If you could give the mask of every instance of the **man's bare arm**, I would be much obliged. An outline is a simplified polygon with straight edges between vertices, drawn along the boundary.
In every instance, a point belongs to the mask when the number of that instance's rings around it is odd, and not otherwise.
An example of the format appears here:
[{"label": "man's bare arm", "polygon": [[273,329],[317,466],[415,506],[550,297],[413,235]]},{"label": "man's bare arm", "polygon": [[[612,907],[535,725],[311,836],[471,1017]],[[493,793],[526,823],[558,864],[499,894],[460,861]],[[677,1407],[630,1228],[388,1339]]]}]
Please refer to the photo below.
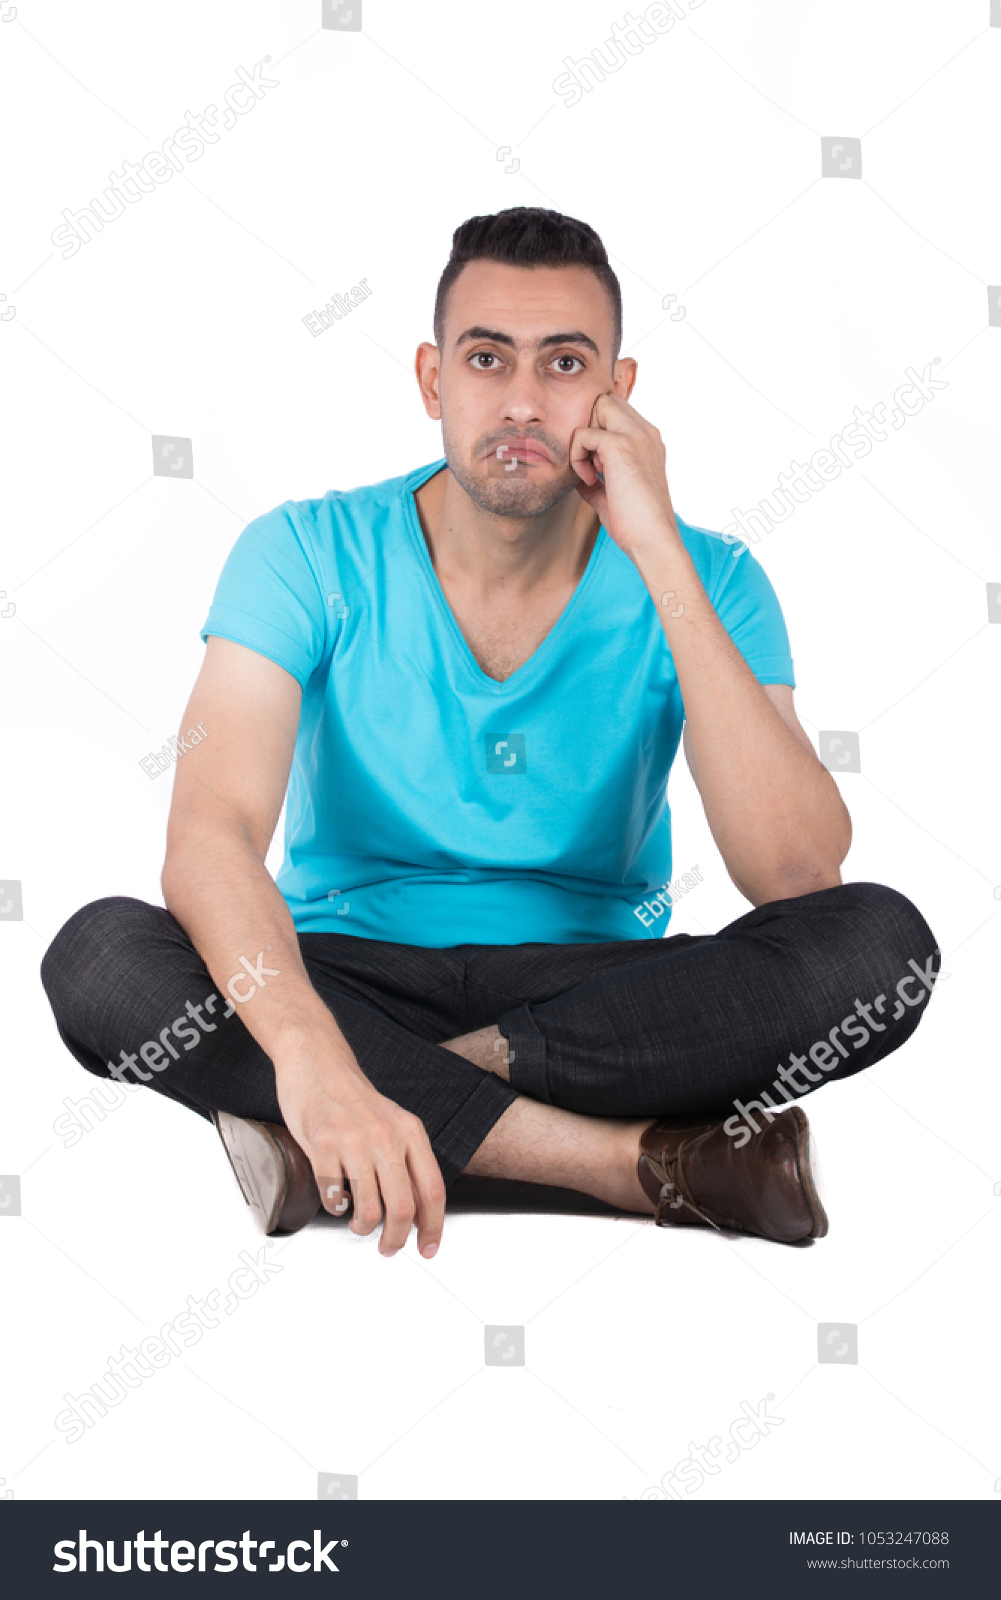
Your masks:
[{"label": "man's bare arm", "polygon": [[[850,846],[851,822],[832,775],[821,764],[794,714],[791,691],[785,686],[761,686],[719,619],[679,537],[640,553],[636,563],[658,607],[675,663],[685,709],[685,751],[714,838],[733,883],[753,906],[841,884],[840,866]],[[676,594],[665,606],[661,599],[669,590]],[[788,702],[772,694],[784,687]],[[682,616],[670,615],[683,604]]]},{"label": "man's bare arm", "polygon": [[[422,1123],[373,1089],[336,1022],[313,987],[302,961],[290,911],[264,865],[287,785],[300,713],[301,692],[295,678],[266,658],[232,641],[209,637],[204,663],[185,713],[184,728],[202,724],[206,737],[176,765],[162,882],[165,904],[197,948],[221,993],[239,1001],[237,1015],[274,1063],[278,1098],[286,1122],[312,1163],[326,1208],[336,1212],[348,1178],[354,1191],[353,1231],[369,1234],[386,1211],[380,1251],[391,1255],[405,1243],[416,1212],[421,1253],[439,1244],[444,1217],[444,1185]],[[257,984],[241,958],[256,970],[273,972]]]},{"label": "man's bare arm", "polygon": [[634,562],[657,607],[674,660],[686,715],[685,748],[712,832],[733,883],[755,905],[837,885],[851,835],[850,819],[832,776],[819,762],[787,699],[773,696],[759,683],[717,615],[680,536],[667,487],[664,446],[658,431],[625,402],[607,393],[596,400],[591,427],[575,432],[570,458],[582,481],[578,492],[597,511],[609,534]]},{"label": "man's bare arm", "polygon": [[[312,1033],[331,1044],[349,1070],[353,1057],[333,1018],[313,988],[301,961],[291,915],[264,864],[283,801],[297,729],[301,692],[295,679],[262,656],[232,642],[212,637],[181,726],[203,725],[207,737],[177,765],[167,832],[167,851],[161,881],[166,906],[190,936],[224,997],[231,977],[242,973],[241,955],[253,961],[261,950],[266,952],[265,965],[280,972],[239,1009],[243,1022],[273,1060]],[[246,994],[251,984],[241,980],[236,993]]]},{"label": "man's bare arm", "polygon": [[[818,761],[812,743],[795,714],[792,689],[785,685],[758,685],[808,756],[806,760],[795,756],[802,773],[792,781],[800,802],[789,816],[783,813],[780,793],[764,815],[774,848],[783,849],[784,861],[774,871],[776,876],[763,876],[746,884],[738,879],[732,864],[734,852],[727,835],[727,808],[716,804],[713,782],[703,770],[700,782],[694,743],[686,720],[684,735],[685,754],[701,796],[710,827],[719,844],[721,836],[730,852],[730,861],[721,847],[732,881],[754,905],[776,898],[788,898],[841,883],[840,866],[851,843],[851,821],[833,779]],[[736,783],[739,793],[743,775],[731,773],[715,774],[717,786],[726,794],[729,783]],[[803,804],[812,806],[812,827],[805,837],[800,821]],[[822,842],[829,841],[826,856],[818,859],[817,831]]]}]

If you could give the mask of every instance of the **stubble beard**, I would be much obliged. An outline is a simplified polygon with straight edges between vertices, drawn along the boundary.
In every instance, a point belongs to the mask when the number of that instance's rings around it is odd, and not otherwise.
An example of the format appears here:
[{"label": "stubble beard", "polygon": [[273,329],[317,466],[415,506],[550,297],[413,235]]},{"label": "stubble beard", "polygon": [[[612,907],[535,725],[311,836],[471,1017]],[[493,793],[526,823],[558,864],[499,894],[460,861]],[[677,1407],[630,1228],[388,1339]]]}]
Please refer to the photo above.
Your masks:
[{"label": "stubble beard", "polygon": [[465,459],[453,445],[447,428],[443,422],[443,445],[448,468],[458,484],[477,506],[497,516],[514,519],[536,517],[546,513],[576,487],[580,480],[570,466],[565,449],[548,436],[543,442],[557,460],[566,459],[565,467],[558,477],[541,482],[533,478],[531,467],[524,477],[514,472],[510,478],[487,476],[485,456],[499,441],[488,436],[476,442]]}]

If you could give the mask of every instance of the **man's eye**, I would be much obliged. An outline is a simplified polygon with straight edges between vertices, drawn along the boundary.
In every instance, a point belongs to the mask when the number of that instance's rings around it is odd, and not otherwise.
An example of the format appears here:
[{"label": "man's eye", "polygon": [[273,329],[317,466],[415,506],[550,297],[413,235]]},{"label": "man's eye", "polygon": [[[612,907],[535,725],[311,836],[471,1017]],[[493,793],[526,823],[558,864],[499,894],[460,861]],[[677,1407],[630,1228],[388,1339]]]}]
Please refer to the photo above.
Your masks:
[{"label": "man's eye", "polygon": [[476,352],[471,358],[472,362],[477,365],[480,370],[490,370],[489,366],[483,364],[495,362],[497,358],[492,352]]},{"label": "man's eye", "polygon": [[568,354],[557,357],[553,364],[562,375],[576,375],[577,371],[583,370],[584,363],[578,357]]}]

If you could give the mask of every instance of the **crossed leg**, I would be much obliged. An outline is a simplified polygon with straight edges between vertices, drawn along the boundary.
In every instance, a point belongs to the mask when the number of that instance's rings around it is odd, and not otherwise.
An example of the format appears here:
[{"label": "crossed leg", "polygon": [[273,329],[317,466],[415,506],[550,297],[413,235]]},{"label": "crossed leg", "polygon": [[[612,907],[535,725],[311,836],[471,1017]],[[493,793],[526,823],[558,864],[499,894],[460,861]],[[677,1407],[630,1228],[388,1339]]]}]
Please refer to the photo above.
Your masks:
[{"label": "crossed leg", "polygon": [[[464,1169],[470,1175],[521,1180],[549,1186],[570,1188],[593,1196],[618,1209],[652,1213],[655,1207],[637,1177],[640,1137],[650,1118],[640,1120],[596,1117],[546,1105],[522,1095],[502,1114]],[[507,1042],[494,1024],[445,1043],[444,1048],[509,1082]]]},{"label": "crossed leg", "polygon": [[[597,972],[555,997],[519,1005],[490,1024],[446,1041],[443,1047],[521,1091],[521,1097],[500,1116],[464,1169],[471,1174],[510,1177],[582,1190],[622,1208],[650,1212],[655,1208],[637,1175],[641,1135],[658,1113],[707,1112],[724,1121],[738,1151],[774,1112],[830,1077],[850,1076],[900,1047],[915,1029],[937,975],[939,951],[924,918],[902,894],[879,885],[858,883],[759,907],[703,940],[681,936],[649,947],[626,964]],[[497,957],[484,950],[474,960],[473,976],[488,977]],[[582,959],[577,946],[551,961],[554,970]]]},{"label": "crossed leg", "polygon": [[[446,1184],[462,1172],[522,1179],[586,1191],[617,1206],[651,1211],[636,1174],[639,1133],[656,1118],[691,1113],[729,1119],[736,1105],[751,1122],[831,1077],[846,1077],[899,1048],[916,1028],[938,969],[934,937],[920,913],[903,895],[878,885],[858,883],[756,908],[714,935],[600,945],[406,947],[344,936],[304,935],[300,940],[311,979],[340,1024],[363,1069],[380,1091],[422,1118]],[[163,909],[118,897],[84,908],[61,930],[43,962],[43,978],[64,1042],[90,1072],[107,1078],[111,1059],[165,1036],[171,1059],[162,1058],[151,1086],[206,1116],[213,1110],[273,1122],[280,1121],[271,1062],[235,1016],[214,1012],[211,979],[183,931]]]}]

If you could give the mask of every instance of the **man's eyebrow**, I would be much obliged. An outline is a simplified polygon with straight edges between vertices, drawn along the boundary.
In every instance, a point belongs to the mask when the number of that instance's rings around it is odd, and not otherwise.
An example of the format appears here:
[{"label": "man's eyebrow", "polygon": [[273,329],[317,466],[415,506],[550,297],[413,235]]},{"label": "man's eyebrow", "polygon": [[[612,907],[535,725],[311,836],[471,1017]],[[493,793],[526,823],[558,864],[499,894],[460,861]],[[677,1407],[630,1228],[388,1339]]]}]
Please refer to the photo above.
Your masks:
[{"label": "man's eyebrow", "polygon": [[[456,349],[465,343],[484,340],[514,349],[518,348],[516,342],[511,335],[479,325],[475,325],[461,332],[455,343]],[[537,341],[536,348],[540,350],[566,344],[575,344],[588,349],[598,356],[600,352],[594,340],[584,332],[578,330],[547,335]]]},{"label": "man's eyebrow", "polygon": [[516,349],[516,342],[512,336],[480,325],[475,325],[468,328],[461,333],[455,342],[456,349],[464,343],[482,340],[496,343]]},{"label": "man's eyebrow", "polygon": [[573,344],[582,346],[592,351],[596,356],[600,354],[597,344],[585,333],[581,331],[574,331],[546,336],[537,343],[539,350],[558,345]]}]

